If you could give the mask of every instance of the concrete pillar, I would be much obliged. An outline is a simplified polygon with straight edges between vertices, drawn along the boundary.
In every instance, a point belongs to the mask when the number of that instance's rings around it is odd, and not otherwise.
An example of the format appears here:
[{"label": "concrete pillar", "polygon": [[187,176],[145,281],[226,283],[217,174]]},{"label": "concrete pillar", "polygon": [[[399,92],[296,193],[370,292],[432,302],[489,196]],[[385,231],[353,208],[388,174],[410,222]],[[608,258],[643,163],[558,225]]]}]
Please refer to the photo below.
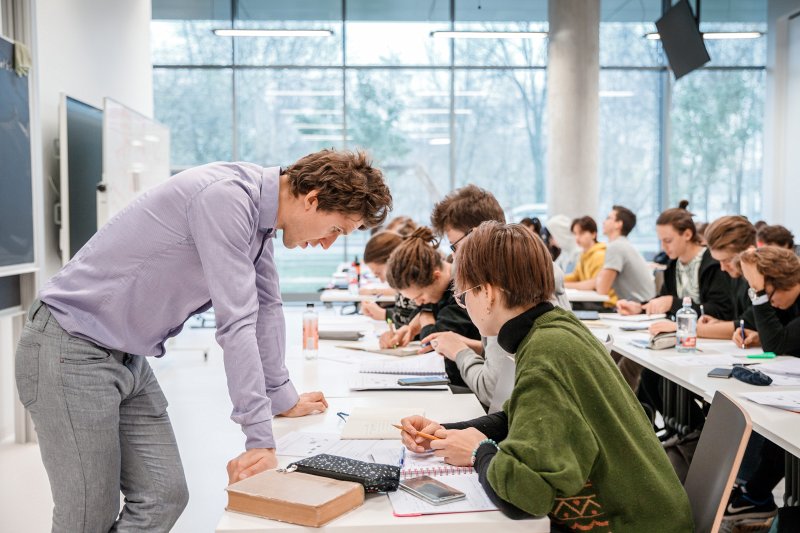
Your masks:
[{"label": "concrete pillar", "polygon": [[586,215],[597,216],[598,203],[599,155],[599,44],[600,0],[549,0],[549,39],[547,77],[547,110],[548,132],[547,145],[548,179],[547,203],[549,215],[564,214],[573,217]]}]

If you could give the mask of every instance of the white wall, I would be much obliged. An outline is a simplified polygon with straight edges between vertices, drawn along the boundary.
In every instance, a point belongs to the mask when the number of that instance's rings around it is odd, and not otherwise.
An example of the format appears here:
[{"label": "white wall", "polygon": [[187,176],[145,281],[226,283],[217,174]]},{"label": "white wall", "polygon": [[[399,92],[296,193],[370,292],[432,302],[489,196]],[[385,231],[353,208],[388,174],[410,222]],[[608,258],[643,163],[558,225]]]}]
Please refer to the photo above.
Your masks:
[{"label": "white wall", "polygon": [[[764,125],[764,177],[763,181],[764,215],[767,222],[785,224],[796,234],[800,234],[800,211],[796,207],[800,170],[797,166],[797,137],[792,131],[800,121],[798,100],[800,96],[797,92],[790,92],[790,59],[800,56],[800,49],[790,47],[788,16],[800,12],[800,0],[768,0],[768,31],[766,115]],[[788,116],[792,112],[796,116]]]},{"label": "white wall", "polygon": [[44,220],[45,238],[43,271],[39,279],[42,284],[59,269],[61,262],[58,250],[58,231],[54,223],[53,206],[56,196],[48,182],[48,175],[57,183],[58,167],[53,141],[58,137],[59,94],[62,92],[100,108],[104,97],[108,96],[148,116],[152,116],[152,72],[150,51],[151,0],[36,0],[35,19],[35,35],[38,60],[39,90],[43,160]]}]

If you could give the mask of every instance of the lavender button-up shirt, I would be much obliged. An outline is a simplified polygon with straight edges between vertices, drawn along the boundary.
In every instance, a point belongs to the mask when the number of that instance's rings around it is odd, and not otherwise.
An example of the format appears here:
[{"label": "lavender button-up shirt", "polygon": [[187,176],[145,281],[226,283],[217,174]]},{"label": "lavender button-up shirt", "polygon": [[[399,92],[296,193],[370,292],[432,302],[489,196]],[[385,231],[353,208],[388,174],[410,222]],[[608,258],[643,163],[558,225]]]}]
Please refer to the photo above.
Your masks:
[{"label": "lavender button-up shirt", "polygon": [[279,167],[264,168],[248,163],[214,163],[187,170],[145,193],[108,222],[42,290],[39,295],[63,329],[103,347],[146,356],[163,356],[165,340],[178,334],[187,318],[213,305],[216,314],[217,340],[223,349],[229,392],[233,405],[232,420],[240,424],[247,438],[246,448],[275,448],[271,418],[296,404],[298,396],[285,367],[285,326],[273,248],[279,196]]}]

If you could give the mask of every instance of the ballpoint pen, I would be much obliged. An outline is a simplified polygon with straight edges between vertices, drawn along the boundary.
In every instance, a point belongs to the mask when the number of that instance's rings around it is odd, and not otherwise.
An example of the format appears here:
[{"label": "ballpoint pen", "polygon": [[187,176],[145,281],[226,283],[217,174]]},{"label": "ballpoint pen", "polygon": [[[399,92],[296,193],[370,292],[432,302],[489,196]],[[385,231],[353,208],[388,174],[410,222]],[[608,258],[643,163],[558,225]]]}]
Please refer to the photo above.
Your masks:
[{"label": "ballpoint pen", "polygon": [[743,319],[740,319],[740,328],[742,343],[742,348],[745,348],[745,332],[744,323]]}]

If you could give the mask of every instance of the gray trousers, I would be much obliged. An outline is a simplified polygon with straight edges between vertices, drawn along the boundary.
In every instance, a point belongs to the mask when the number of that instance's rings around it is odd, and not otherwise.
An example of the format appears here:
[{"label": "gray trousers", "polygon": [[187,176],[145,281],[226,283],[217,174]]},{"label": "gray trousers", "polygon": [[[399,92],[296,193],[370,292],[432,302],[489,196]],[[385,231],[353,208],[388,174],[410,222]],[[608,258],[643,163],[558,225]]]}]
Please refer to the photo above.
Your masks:
[{"label": "gray trousers", "polygon": [[[20,400],[30,412],[38,436],[42,458],[49,478],[54,503],[52,531],[57,532],[168,532],[188,503],[188,492],[176,441],[167,412],[167,402],[145,357],[106,349],[71,335],[62,329],[46,307],[37,300],[31,308],[16,353],[16,379]],[[120,490],[126,499],[120,513]]]}]

